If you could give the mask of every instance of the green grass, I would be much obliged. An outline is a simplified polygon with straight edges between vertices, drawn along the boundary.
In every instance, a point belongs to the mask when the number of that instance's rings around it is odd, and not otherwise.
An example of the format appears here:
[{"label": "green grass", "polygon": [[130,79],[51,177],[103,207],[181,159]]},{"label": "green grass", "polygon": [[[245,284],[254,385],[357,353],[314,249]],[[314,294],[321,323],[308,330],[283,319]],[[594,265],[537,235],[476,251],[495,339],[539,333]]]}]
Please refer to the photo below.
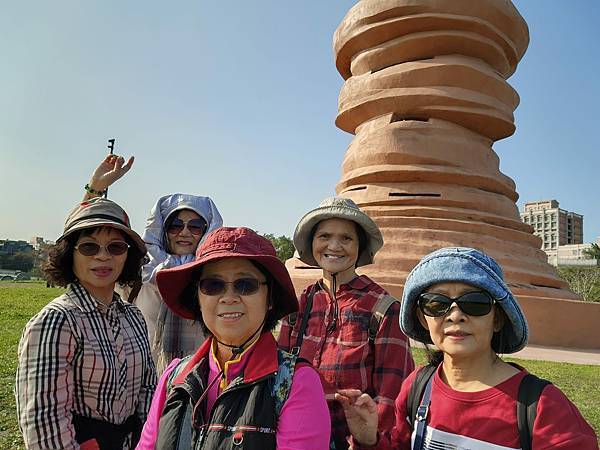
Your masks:
[{"label": "green grass", "polygon": [[65,290],[54,288],[45,288],[45,282],[0,282],[0,419],[0,449],[20,449],[24,448],[16,417],[16,409],[13,391],[17,361],[17,349],[22,330],[29,319],[51,300],[60,295]]},{"label": "green grass", "polygon": [[[17,348],[22,329],[29,319],[51,300],[60,295],[65,290],[56,288],[46,288],[44,282],[0,282],[0,449],[22,449],[23,445],[17,423],[13,390],[17,361]],[[507,360],[516,362],[535,374],[551,381],[563,391],[577,406],[599,436],[600,434],[600,390],[597,385],[600,378],[600,366],[594,366],[538,361],[529,361],[507,358]],[[412,349],[417,364],[423,364],[425,360],[424,350]]]}]

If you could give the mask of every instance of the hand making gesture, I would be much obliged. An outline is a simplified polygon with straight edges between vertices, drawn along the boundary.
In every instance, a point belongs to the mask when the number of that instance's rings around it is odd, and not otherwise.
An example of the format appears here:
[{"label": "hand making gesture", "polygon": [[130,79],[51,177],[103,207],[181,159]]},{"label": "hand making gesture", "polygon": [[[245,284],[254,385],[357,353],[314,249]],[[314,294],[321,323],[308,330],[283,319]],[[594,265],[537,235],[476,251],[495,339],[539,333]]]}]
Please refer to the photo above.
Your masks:
[{"label": "hand making gesture", "polygon": [[103,195],[112,184],[126,174],[132,167],[134,160],[134,156],[130,156],[126,164],[123,156],[115,155],[107,155],[94,171],[89,182],[85,187],[86,193],[83,200]]}]

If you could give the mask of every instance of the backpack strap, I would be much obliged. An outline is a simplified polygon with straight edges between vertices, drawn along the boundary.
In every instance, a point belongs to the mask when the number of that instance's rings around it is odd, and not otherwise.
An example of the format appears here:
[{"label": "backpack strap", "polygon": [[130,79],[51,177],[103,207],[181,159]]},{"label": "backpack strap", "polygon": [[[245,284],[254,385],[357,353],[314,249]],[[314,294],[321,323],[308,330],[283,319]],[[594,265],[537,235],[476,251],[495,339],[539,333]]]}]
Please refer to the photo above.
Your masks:
[{"label": "backpack strap", "polygon": [[[297,339],[295,345],[291,347],[290,352],[295,355],[299,355],[305,333],[312,308],[313,302],[313,298],[315,294],[316,290],[316,286],[307,294],[307,299],[306,306],[303,313],[300,327],[298,331]],[[297,316],[293,318],[295,326]],[[294,327],[293,326],[290,321],[290,326]]]},{"label": "backpack strap", "polygon": [[414,450],[422,450],[424,446],[428,415],[433,381],[433,377],[431,375],[426,383],[421,401],[416,413],[417,427],[416,425],[414,444],[412,448]]},{"label": "backpack strap", "polygon": [[378,332],[380,324],[386,314],[388,310],[394,303],[399,302],[396,298],[388,294],[380,297],[377,301],[373,307],[371,311],[371,316],[369,324],[368,335],[368,340],[370,344],[374,344],[376,336]]},{"label": "backpack strap", "polygon": [[407,400],[407,416],[410,421],[410,427],[413,428],[419,406],[426,386],[430,379],[433,379],[434,374],[438,367],[434,365],[426,365],[418,371],[410,388]]},{"label": "backpack strap", "polygon": [[521,450],[532,450],[533,427],[537,413],[537,407],[540,396],[544,388],[552,382],[528,373],[521,381],[519,386],[517,406],[517,423],[519,434]]},{"label": "backpack strap", "polygon": [[275,409],[276,417],[278,418],[284,405],[288,398],[291,390],[293,376],[296,369],[304,365],[305,360],[298,358],[297,354],[286,352],[282,350],[278,350],[278,361],[279,365],[278,370],[271,387],[271,394],[275,401]]}]

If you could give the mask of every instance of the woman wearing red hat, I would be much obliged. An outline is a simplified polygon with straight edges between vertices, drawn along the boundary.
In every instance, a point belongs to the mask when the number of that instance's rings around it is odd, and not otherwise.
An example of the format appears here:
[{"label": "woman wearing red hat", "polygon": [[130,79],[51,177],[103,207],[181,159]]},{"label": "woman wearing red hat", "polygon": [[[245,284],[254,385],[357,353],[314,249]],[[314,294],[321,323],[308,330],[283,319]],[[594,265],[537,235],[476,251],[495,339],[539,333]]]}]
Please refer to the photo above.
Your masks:
[{"label": "woman wearing red hat", "polygon": [[248,228],[220,228],[209,235],[198,248],[195,261],[175,268],[160,271],[157,276],[158,287],[165,302],[173,312],[185,318],[198,320],[209,337],[193,356],[172,362],[160,379],[138,449],[167,449],[184,448],[211,449],[247,448],[261,449],[327,449],[329,441],[329,414],[318,374],[311,366],[298,360],[296,356],[278,349],[271,332],[279,319],[299,309],[291,278],[269,241]]}]

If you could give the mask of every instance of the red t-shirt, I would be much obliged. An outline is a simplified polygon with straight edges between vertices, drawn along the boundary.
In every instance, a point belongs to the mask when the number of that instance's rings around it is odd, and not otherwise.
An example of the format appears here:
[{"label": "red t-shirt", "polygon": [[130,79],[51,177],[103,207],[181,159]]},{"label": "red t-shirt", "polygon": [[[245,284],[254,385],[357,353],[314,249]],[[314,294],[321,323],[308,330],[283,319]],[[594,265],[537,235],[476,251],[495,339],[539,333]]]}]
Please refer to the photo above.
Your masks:
[{"label": "red t-shirt", "polygon": [[[434,377],[425,442],[425,449],[440,449],[445,448],[479,450],[492,450],[519,449],[520,445],[516,413],[516,403],[520,381],[527,372],[523,371],[494,387],[478,392],[456,392],[441,380],[438,369]],[[551,449],[593,450],[598,448],[598,443],[595,433],[576,408],[558,388],[553,385],[548,385],[544,389],[539,399],[536,418],[533,428],[532,448],[536,450]],[[410,450],[413,429],[408,423],[406,406],[410,387],[416,375],[416,370],[404,382],[395,403],[395,424],[390,437],[380,433],[378,444],[372,448],[380,450],[394,449]],[[354,446],[361,449],[371,448]]]}]

